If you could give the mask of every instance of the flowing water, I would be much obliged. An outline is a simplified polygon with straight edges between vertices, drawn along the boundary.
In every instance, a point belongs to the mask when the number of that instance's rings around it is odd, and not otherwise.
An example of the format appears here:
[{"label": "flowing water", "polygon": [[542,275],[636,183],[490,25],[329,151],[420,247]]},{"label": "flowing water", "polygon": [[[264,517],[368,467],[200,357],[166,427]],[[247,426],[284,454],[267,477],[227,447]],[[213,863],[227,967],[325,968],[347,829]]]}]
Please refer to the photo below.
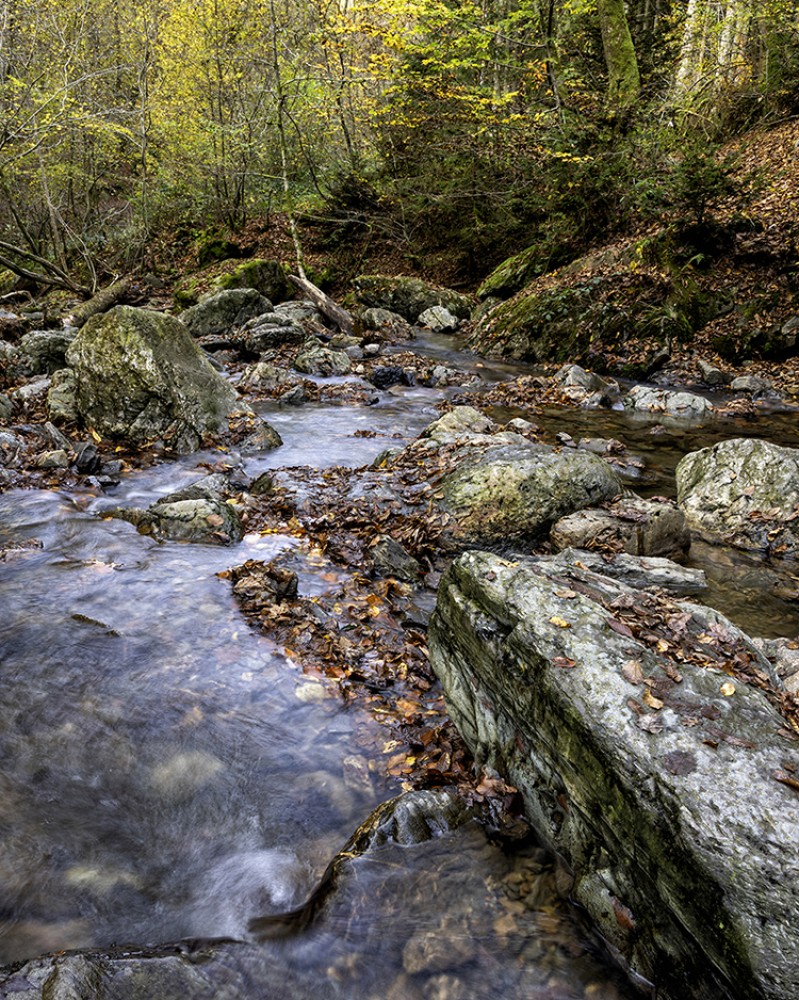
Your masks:
[{"label": "flowing water", "polygon": [[[300,903],[335,852],[375,806],[400,790],[368,756],[380,725],[363,710],[348,706],[245,623],[220,572],[249,558],[266,560],[294,548],[302,594],[323,593],[337,572],[294,537],[248,535],[237,549],[154,541],[101,512],[112,504],[144,505],[205,473],[199,463],[221,456],[201,455],[131,475],[109,496],[31,491],[0,494],[0,759],[0,963],[16,962],[47,951],[128,943],[148,945],[188,938],[245,938],[249,918]],[[286,946],[283,960],[303,969],[304,985],[295,995],[504,998],[567,998],[627,996],[566,907],[555,898],[551,869],[535,847],[507,855],[469,826],[417,848],[386,848],[361,862],[327,925]],[[440,390],[416,388],[395,389],[373,407],[263,407],[285,446],[247,463],[251,476],[275,466],[366,464],[388,445],[401,445],[435,417]],[[551,411],[534,417],[547,431],[622,438],[646,463],[645,491],[673,494],[673,468],[681,454],[724,436],[765,433],[782,443],[799,444],[794,417],[774,416],[747,427],[729,422],[701,430],[659,430],[615,412]],[[709,599],[755,635],[794,635],[799,631],[798,603],[789,596],[791,573],[712,546],[696,546],[692,558],[712,579]],[[479,372],[486,382],[507,377],[520,369],[480,362],[454,349],[452,339],[430,338],[419,348],[448,364]]]}]

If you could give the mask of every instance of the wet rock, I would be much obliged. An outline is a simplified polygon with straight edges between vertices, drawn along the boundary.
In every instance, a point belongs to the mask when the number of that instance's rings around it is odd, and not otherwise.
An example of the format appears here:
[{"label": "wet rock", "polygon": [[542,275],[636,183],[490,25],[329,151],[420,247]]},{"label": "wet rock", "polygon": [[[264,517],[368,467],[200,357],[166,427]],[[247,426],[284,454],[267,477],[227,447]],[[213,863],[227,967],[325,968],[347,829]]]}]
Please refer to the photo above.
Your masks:
[{"label": "wet rock", "polygon": [[76,328],[70,328],[60,331],[32,331],[22,337],[19,343],[19,351],[25,365],[31,374],[35,375],[44,374],[50,374],[65,367],[66,352],[78,332]]},{"label": "wet rock", "polygon": [[622,552],[642,556],[663,556],[679,559],[684,557],[690,545],[690,535],[684,514],[671,503],[653,501],[635,497],[626,497],[601,509],[584,509],[561,518],[551,527],[550,540],[557,550],[573,547],[611,552]]},{"label": "wet rock", "polygon": [[740,376],[732,380],[730,387],[734,391],[744,392],[756,397],[766,396],[771,394],[775,395],[772,384],[767,380],[757,376],[748,375],[750,376]]},{"label": "wet rock", "polygon": [[710,417],[715,412],[715,408],[709,400],[695,394],[639,385],[632,388],[623,400],[626,409],[641,413],[664,414],[669,416],[693,420]]},{"label": "wet rock", "polygon": [[138,444],[162,438],[180,453],[190,452],[200,447],[204,434],[222,429],[231,413],[243,407],[233,389],[209,363],[180,322],[175,318],[141,309],[119,305],[107,313],[90,319],[70,346],[66,357],[75,375],[75,400],[82,421],[105,436]]},{"label": "wet rock", "polygon": [[701,359],[696,362],[703,382],[708,386],[716,388],[726,385],[730,380],[728,376],[719,368]]},{"label": "wet rock", "polygon": [[449,333],[454,332],[460,327],[460,322],[459,318],[442,305],[435,305],[423,311],[419,316],[417,322],[422,327],[438,333]]},{"label": "wet rock", "polygon": [[636,589],[657,588],[679,595],[689,595],[701,593],[707,588],[706,574],[701,570],[687,568],[667,558],[652,556],[637,556],[622,552],[607,557],[584,549],[567,548],[551,558],[552,566],[561,566],[569,570],[585,569],[597,574],[610,577]]},{"label": "wet rock", "polygon": [[76,395],[76,378],[74,372],[70,369],[62,369],[53,373],[47,397],[47,408],[50,419],[57,423],[68,423],[75,422],[79,419],[78,415]]},{"label": "wet rock", "polygon": [[273,450],[283,444],[282,438],[279,434],[271,425],[264,421],[261,421],[254,432],[251,434],[241,443],[240,448],[243,454],[260,453]]},{"label": "wet rock", "polygon": [[295,572],[272,562],[266,564],[255,561],[248,561],[240,569],[233,591],[238,597],[257,596],[259,601],[276,604],[297,599],[298,594],[298,578]]},{"label": "wet rock", "polygon": [[427,427],[420,436],[439,445],[445,445],[464,441],[479,436],[491,434],[495,427],[491,420],[474,408],[469,406],[457,406]]},{"label": "wet rock", "polygon": [[364,330],[369,331],[385,331],[394,338],[401,339],[408,339],[411,335],[411,327],[407,320],[398,313],[387,309],[377,308],[366,308],[359,314]]},{"label": "wet rock", "polygon": [[129,521],[142,533],[164,540],[207,543],[212,544],[236,544],[242,540],[244,532],[241,517],[236,507],[226,502],[218,492],[219,486],[214,476],[206,481],[202,480],[159,500],[146,509],[134,508],[122,508],[105,511],[106,515]]},{"label": "wet rock", "polygon": [[48,451],[41,454],[37,459],[36,464],[39,468],[52,469],[66,469],[71,465],[70,456],[66,450],[58,449],[59,450]]},{"label": "wet rock", "polygon": [[[470,552],[458,557],[442,581],[430,632],[431,662],[442,681],[452,717],[478,760],[496,768],[522,793],[528,818],[545,842],[564,858],[575,878],[571,893],[635,972],[654,983],[659,995],[670,1000],[716,1000],[721,996],[799,998],[799,921],[793,897],[799,862],[793,847],[799,836],[794,790],[769,777],[797,755],[778,733],[785,724],[761,691],[735,680],[706,657],[702,665],[671,661],[644,640],[610,626],[608,603],[640,602],[640,593],[591,573],[590,597],[569,586],[569,577],[524,559],[508,561],[486,553]],[[693,635],[712,626],[760,669],[767,662],[753,644],[720,615],[700,606],[680,604]]]},{"label": "wet rock", "polygon": [[[464,932],[463,923],[456,919],[445,920],[439,927],[420,930],[411,937],[403,950],[403,968],[406,973],[410,974],[443,972],[469,963],[474,957],[474,947],[470,935]],[[425,991],[425,998],[429,994]]]},{"label": "wet rock", "polygon": [[13,401],[6,395],[0,393],[0,421],[4,422],[9,420],[13,413],[14,408]]},{"label": "wet rock", "polygon": [[379,275],[360,275],[354,282],[357,298],[365,307],[385,309],[399,314],[410,323],[416,323],[421,313],[434,306],[442,306],[459,319],[467,319],[471,313],[472,302],[468,297],[449,289],[434,287],[419,279],[407,277],[391,277]]},{"label": "wet rock", "polygon": [[289,317],[275,312],[259,315],[245,324],[241,334],[241,345],[252,354],[261,354],[273,348],[285,345],[300,344],[308,337],[302,326]]},{"label": "wet rock", "polygon": [[74,446],[74,464],[78,472],[83,475],[90,475],[97,472],[101,464],[97,447],[93,441],[82,441]]},{"label": "wet rock", "polygon": [[312,302],[303,300],[284,302],[276,306],[274,310],[275,315],[289,319],[292,323],[301,324],[308,319],[318,323],[323,322],[323,317]]},{"label": "wet rock", "polygon": [[295,386],[280,394],[278,398],[281,403],[292,406],[298,406],[304,404],[306,400],[306,393],[302,383]]},{"label": "wet rock", "polygon": [[224,332],[233,327],[240,326],[253,318],[273,311],[272,303],[255,290],[248,288],[242,288],[218,292],[202,299],[199,303],[180,314],[179,318],[194,338]]},{"label": "wet rock", "polygon": [[262,361],[246,369],[241,378],[241,384],[246,387],[266,392],[271,392],[281,386],[289,386],[295,384],[295,376],[284,369],[267,362]]},{"label": "wet rock", "polygon": [[384,577],[393,577],[399,580],[411,583],[417,583],[422,575],[422,568],[418,561],[408,553],[404,547],[390,536],[382,535],[377,538],[370,551],[377,573]]},{"label": "wet rock", "polygon": [[442,480],[443,508],[453,519],[452,536],[460,542],[504,543],[541,536],[557,520],[565,515],[610,499],[623,491],[620,481],[607,464],[595,455],[577,450],[558,450],[522,439],[522,445],[500,444],[490,448],[478,457],[466,458]]},{"label": "wet rock", "polygon": [[605,379],[595,373],[587,371],[580,366],[566,364],[553,377],[554,384],[562,387],[566,395],[570,397],[573,401],[587,408],[592,408],[602,406],[611,406],[620,399],[621,393],[618,385],[613,379]]},{"label": "wet rock", "polygon": [[395,385],[412,385],[413,383],[408,374],[400,365],[391,365],[389,366],[377,366],[372,370],[369,380],[377,389],[383,390]]},{"label": "wet rock", "polygon": [[753,642],[773,664],[778,675],[784,682],[786,690],[795,695],[799,695],[799,640],[784,638],[773,639],[752,639]]},{"label": "wet rock", "polygon": [[785,448],[759,439],[731,439],[686,455],[676,469],[678,501],[691,528],[709,541],[722,541],[744,549],[764,551],[777,556],[796,556],[799,552],[799,522],[796,518],[799,507],[799,449]]},{"label": "wet rock", "polygon": [[186,801],[212,782],[224,771],[224,764],[216,757],[204,751],[189,751],[176,754],[168,760],[152,769],[150,776],[150,783],[153,790],[160,796],[174,802]]},{"label": "wet rock", "polygon": [[352,367],[350,358],[343,351],[333,350],[325,347],[312,345],[299,354],[295,360],[294,365],[297,370],[306,374],[324,377],[348,375]]}]

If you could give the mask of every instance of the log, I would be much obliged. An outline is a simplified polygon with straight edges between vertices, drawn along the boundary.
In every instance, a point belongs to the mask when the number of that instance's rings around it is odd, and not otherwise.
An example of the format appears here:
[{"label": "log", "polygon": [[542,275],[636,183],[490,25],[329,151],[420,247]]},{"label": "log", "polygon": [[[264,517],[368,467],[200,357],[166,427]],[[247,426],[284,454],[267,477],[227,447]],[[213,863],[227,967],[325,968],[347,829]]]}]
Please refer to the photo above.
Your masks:
[{"label": "log", "polygon": [[110,285],[96,293],[92,298],[76,306],[68,318],[70,325],[81,327],[93,316],[103,313],[119,302],[129,290],[131,285],[131,278],[127,276],[114,282]]},{"label": "log", "polygon": [[352,315],[323,292],[314,284],[305,278],[290,274],[289,279],[293,284],[306,294],[309,298],[325,316],[337,325],[342,332],[351,335],[355,326]]}]

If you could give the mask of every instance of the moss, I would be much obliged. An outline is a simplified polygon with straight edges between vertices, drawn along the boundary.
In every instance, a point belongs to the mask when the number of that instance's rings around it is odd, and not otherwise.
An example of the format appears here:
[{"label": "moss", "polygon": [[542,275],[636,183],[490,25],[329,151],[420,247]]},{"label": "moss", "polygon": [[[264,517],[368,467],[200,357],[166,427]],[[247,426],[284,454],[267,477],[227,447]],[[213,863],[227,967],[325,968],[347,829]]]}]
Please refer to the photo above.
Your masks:
[{"label": "moss", "polygon": [[495,268],[479,287],[476,294],[480,300],[492,297],[507,299],[523,289],[537,278],[553,270],[574,259],[576,252],[565,244],[551,245],[539,242],[508,258]]},{"label": "moss", "polygon": [[287,279],[288,269],[278,261],[256,258],[241,263],[215,280],[213,284],[216,290],[224,290],[244,288],[254,289],[269,299],[275,304],[285,301],[292,293],[293,289]]}]

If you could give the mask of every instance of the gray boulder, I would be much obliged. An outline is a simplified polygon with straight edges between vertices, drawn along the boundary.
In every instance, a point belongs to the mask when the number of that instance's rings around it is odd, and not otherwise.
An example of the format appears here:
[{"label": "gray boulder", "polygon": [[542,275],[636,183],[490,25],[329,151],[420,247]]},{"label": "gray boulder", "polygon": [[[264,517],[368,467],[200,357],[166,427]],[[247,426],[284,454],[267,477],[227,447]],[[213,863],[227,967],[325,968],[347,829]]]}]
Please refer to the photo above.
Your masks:
[{"label": "gray boulder", "polygon": [[212,366],[191,338],[183,324],[173,317],[127,306],[118,306],[107,313],[90,319],[70,346],[66,358],[75,375],[75,403],[81,420],[104,436],[123,439],[138,445],[161,437],[180,453],[188,453],[200,447],[204,434],[221,430],[232,412],[244,408],[234,390]]},{"label": "gray boulder", "polygon": [[467,457],[442,480],[443,508],[452,518],[451,532],[458,541],[496,544],[539,537],[548,530],[552,523],[565,515],[610,499],[623,491],[620,480],[604,461],[591,453],[570,449],[558,450],[519,438],[522,444],[500,444],[490,448],[478,457]]},{"label": "gray boulder", "polygon": [[240,326],[254,317],[273,312],[273,307],[271,302],[254,289],[248,288],[236,288],[215,293],[204,298],[181,314],[179,318],[187,328],[192,336],[197,337],[221,333],[233,327]]},{"label": "gray boulder", "polygon": [[307,335],[303,327],[289,317],[276,312],[272,312],[257,316],[245,323],[240,338],[242,346],[249,351],[256,354],[260,354],[275,347],[287,344],[300,344],[306,339]]},{"label": "gray boulder", "polygon": [[557,550],[570,547],[587,548],[609,552],[622,552],[642,556],[664,556],[674,559],[683,558],[690,545],[690,535],[684,514],[672,504],[634,497],[626,497],[602,509],[584,509],[561,518],[551,527],[550,540]]},{"label": "gray boulder", "polygon": [[583,575],[578,587],[571,577],[527,560],[508,561],[488,553],[468,552],[456,560],[442,581],[429,635],[432,664],[442,681],[452,717],[479,762],[494,767],[521,791],[528,816],[540,837],[562,857],[573,878],[572,895],[623,959],[666,1000],[797,1000],[799,996],[799,921],[794,891],[799,874],[799,815],[791,775],[799,756],[781,734],[785,724],[762,691],[734,679],[714,664],[735,656],[765,672],[770,666],[755,646],[719,614],[694,605],[678,605],[673,624],[696,659],[669,660],[647,636],[650,620],[631,618],[635,631],[616,617],[641,602],[640,593],[599,575]]},{"label": "gray boulder", "polygon": [[19,343],[19,348],[23,363],[31,374],[37,375],[44,374],[50,374],[65,367],[66,352],[78,332],[76,328],[70,328],[60,331],[32,331],[22,337]]},{"label": "gray boulder", "polygon": [[57,423],[65,423],[79,420],[76,398],[76,378],[74,372],[68,368],[63,368],[53,373],[47,397],[47,404],[48,414],[51,420]]},{"label": "gray boulder", "polygon": [[632,388],[623,400],[625,408],[635,412],[648,413],[692,420],[707,418],[715,412],[715,406],[704,397],[686,392],[681,392],[640,385]]},{"label": "gray boulder", "polygon": [[411,323],[416,323],[422,313],[434,306],[442,306],[459,319],[467,319],[471,313],[472,301],[466,296],[452,290],[433,286],[420,279],[405,276],[393,277],[381,275],[360,275],[354,282],[357,298],[365,307],[385,309],[398,314]]},{"label": "gray boulder", "polygon": [[793,557],[799,552],[799,449],[786,448],[759,439],[732,439],[686,455],[676,469],[678,501],[691,528],[709,541],[721,541],[744,549],[764,551],[771,555]]},{"label": "gray boulder", "polygon": [[637,589],[656,588],[680,596],[697,594],[707,589],[707,581],[704,571],[683,566],[667,558],[654,556],[638,556],[623,552],[608,556],[582,549],[566,548],[555,556],[547,557],[553,565],[573,573],[579,570],[586,570],[606,576]]},{"label": "gray boulder", "polygon": [[338,376],[349,374],[352,368],[351,360],[344,351],[328,349],[322,346],[310,345],[296,357],[294,367],[299,371],[305,374],[325,377]]},{"label": "gray boulder", "polygon": [[215,279],[214,285],[218,290],[245,289],[253,289],[274,303],[280,303],[291,295],[293,288],[287,278],[287,268],[277,260],[255,258],[238,263],[228,272]]}]

